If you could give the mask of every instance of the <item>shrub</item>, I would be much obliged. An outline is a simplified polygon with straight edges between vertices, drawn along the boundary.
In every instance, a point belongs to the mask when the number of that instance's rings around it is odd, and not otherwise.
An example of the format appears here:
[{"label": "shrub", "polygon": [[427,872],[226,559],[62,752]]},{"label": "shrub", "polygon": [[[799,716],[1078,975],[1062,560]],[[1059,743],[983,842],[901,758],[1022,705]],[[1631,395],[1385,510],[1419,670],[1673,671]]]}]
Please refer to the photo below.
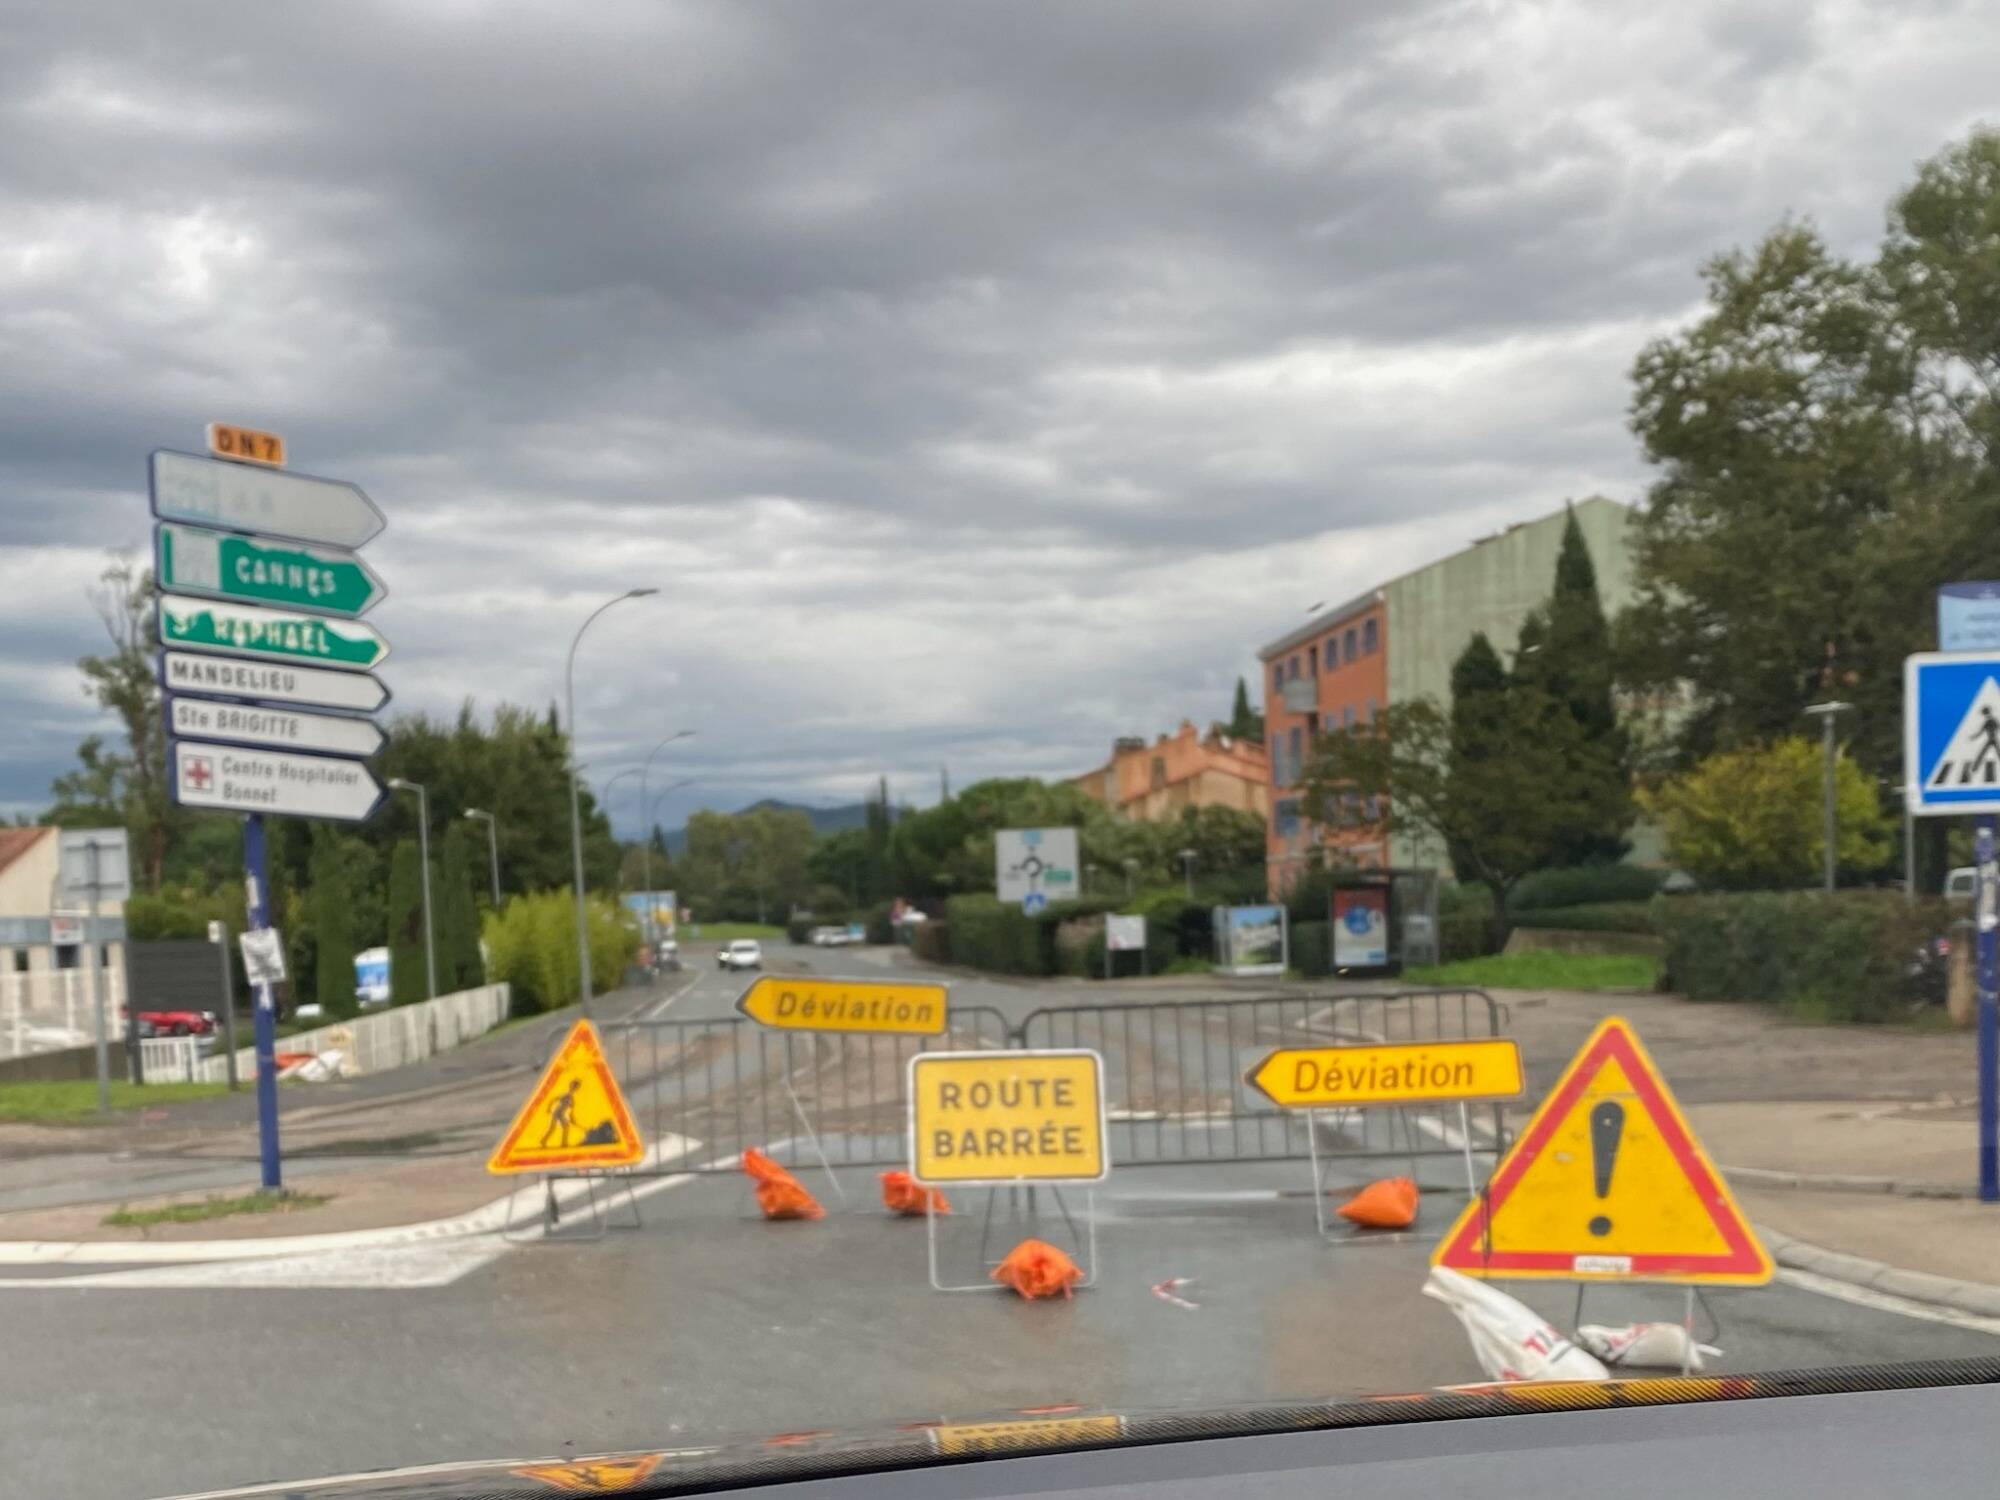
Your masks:
[{"label": "shrub", "polygon": [[1515,912],[1509,916],[1512,927],[1651,934],[1656,931],[1650,902],[1618,901]]},{"label": "shrub", "polygon": [[808,942],[812,929],[826,924],[817,917],[809,914],[802,916],[793,916],[788,918],[785,929],[788,942],[795,944],[804,944]]},{"label": "shrub", "polygon": [[1910,951],[1946,925],[1946,913],[1938,902],[1908,905],[1898,893],[1885,892],[1720,894],[1654,900],[1651,916],[1666,943],[1661,985],[1694,1000],[1740,1000],[1770,1003],[1800,1017],[1840,1021],[1878,1021],[1902,1015],[1917,998],[1904,971]]},{"label": "shrub", "polygon": [[1289,934],[1291,968],[1309,977],[1326,975],[1332,973],[1331,926],[1328,920],[1293,922]]},{"label": "shrub", "polygon": [[1487,912],[1469,906],[1447,913],[1441,911],[1439,922],[1440,961],[1447,963],[1485,956],[1495,951],[1491,919]]},{"label": "shrub", "polygon": [[[580,989],[573,896],[566,889],[513,897],[501,910],[486,913],[484,936],[490,958],[489,980],[511,984],[517,1014],[554,1009],[576,1001]],[[620,983],[639,946],[639,934],[623,912],[608,901],[594,897],[588,902],[586,924],[595,989],[601,992]]]},{"label": "shrub", "polygon": [[992,972],[1045,976],[1054,971],[1053,928],[1034,917],[1024,914],[1017,904],[1004,904],[992,895],[978,894],[951,898],[947,904],[952,962]]},{"label": "shrub", "polygon": [[1508,895],[1509,920],[1518,923],[1520,913],[1609,903],[1646,902],[1657,893],[1667,871],[1620,864],[1554,868],[1535,872],[1522,879]]},{"label": "shrub", "polygon": [[866,941],[872,944],[885,945],[895,943],[897,935],[891,922],[892,902],[883,901],[870,906],[863,915]]},{"label": "shrub", "polygon": [[928,962],[942,964],[951,962],[950,924],[942,919],[932,919],[914,928],[912,948],[916,956]]}]

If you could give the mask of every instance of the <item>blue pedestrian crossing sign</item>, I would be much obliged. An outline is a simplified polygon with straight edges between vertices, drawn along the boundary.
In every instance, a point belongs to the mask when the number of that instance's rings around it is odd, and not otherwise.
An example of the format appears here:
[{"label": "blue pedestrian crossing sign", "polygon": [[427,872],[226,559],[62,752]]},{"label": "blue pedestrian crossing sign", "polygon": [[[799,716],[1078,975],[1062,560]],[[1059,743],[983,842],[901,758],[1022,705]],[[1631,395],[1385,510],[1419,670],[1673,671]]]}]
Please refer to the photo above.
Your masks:
[{"label": "blue pedestrian crossing sign", "polygon": [[1912,655],[1905,663],[1905,789],[1908,809],[1915,814],[1968,814],[2000,812],[2000,654],[1943,652]]}]

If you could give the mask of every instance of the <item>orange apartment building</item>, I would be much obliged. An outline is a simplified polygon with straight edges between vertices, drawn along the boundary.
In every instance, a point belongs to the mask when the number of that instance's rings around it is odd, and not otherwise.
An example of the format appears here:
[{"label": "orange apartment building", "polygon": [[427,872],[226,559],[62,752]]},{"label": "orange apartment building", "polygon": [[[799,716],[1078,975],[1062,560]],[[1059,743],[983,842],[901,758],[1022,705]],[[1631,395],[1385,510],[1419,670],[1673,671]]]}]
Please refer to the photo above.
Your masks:
[{"label": "orange apartment building", "polygon": [[1270,775],[1261,746],[1232,738],[1215,726],[1201,736],[1190,721],[1183,720],[1176,734],[1162,735],[1150,745],[1141,736],[1116,740],[1106,764],[1068,780],[1120,816],[1134,820],[1153,821],[1176,817],[1186,807],[1225,806],[1255,814],[1269,821]]},{"label": "orange apartment building", "polygon": [[1371,810],[1357,800],[1340,826],[1325,826],[1306,814],[1298,782],[1316,733],[1370,723],[1388,698],[1387,613],[1383,591],[1378,588],[1314,617],[1259,652],[1265,675],[1265,715],[1271,814],[1267,821],[1267,881],[1274,897],[1289,889],[1303,869],[1327,861],[1373,868],[1389,865],[1389,846],[1380,828],[1365,821]]}]

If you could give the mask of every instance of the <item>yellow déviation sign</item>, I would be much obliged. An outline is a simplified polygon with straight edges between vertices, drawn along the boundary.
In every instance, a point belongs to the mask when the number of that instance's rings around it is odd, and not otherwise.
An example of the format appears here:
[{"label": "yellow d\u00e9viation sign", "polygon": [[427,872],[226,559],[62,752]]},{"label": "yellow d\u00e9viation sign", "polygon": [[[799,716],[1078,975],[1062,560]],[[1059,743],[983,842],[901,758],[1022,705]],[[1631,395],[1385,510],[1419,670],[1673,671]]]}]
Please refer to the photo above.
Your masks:
[{"label": "yellow d\u00e9viation sign", "polygon": [[589,1020],[578,1020],[564,1038],[487,1164],[492,1174],[547,1172],[566,1168],[628,1166],[644,1160],[644,1145],[606,1057],[597,1031]]},{"label": "yellow d\u00e9viation sign", "polygon": [[1064,1448],[1121,1440],[1124,1430],[1123,1418],[1116,1415],[1101,1415],[1024,1419],[962,1424],[947,1424],[932,1428],[932,1437],[940,1456],[969,1456],[997,1452],[1045,1448]]},{"label": "yellow d\u00e9viation sign", "polygon": [[1761,1286],[1772,1278],[1773,1265],[1629,1024],[1614,1016],[1596,1028],[1501,1160],[1481,1197],[1471,1201],[1435,1251],[1431,1263],[1477,1276]]},{"label": "yellow d\u00e9viation sign", "polygon": [[1521,1096],[1525,1085],[1518,1045],[1511,1038],[1275,1049],[1251,1070],[1245,1080],[1282,1108],[1365,1107],[1504,1100]]},{"label": "yellow d\u00e9viation sign", "polygon": [[910,1171],[916,1182],[928,1184],[996,1185],[1023,1182],[1096,1182],[1108,1175],[1101,1055],[1085,1050],[917,1053],[910,1061],[908,1082]]},{"label": "yellow d\u00e9viation sign", "polygon": [[780,1029],[935,1035],[945,1034],[948,1016],[948,990],[942,983],[852,979],[825,979],[760,975],[736,1002],[739,1013],[761,1024]]},{"label": "yellow d\u00e9viation sign", "polygon": [[219,456],[278,467],[286,464],[285,440],[277,434],[227,424],[211,422],[207,427],[207,439],[210,450]]}]

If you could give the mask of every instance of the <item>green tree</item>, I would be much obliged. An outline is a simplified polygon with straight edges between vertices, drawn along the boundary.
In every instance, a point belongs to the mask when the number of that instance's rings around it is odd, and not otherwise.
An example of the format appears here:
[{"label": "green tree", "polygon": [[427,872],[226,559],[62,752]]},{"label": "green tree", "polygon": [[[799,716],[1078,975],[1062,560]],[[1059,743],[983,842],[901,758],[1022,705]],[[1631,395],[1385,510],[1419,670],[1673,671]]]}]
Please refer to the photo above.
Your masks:
[{"label": "green tree", "polygon": [[308,896],[313,942],[315,999],[332,1015],[350,1015],[356,1007],[353,955],[364,945],[357,941],[355,898],[349,882],[350,864],[338,833],[326,825],[316,825],[313,831]]},{"label": "green tree", "polygon": [[1238,676],[1231,715],[1227,728],[1231,738],[1263,743],[1265,726],[1263,714],[1252,707],[1245,678]]},{"label": "green tree", "polygon": [[1573,509],[1567,518],[1560,545],[1552,594],[1523,622],[1513,675],[1515,681],[1540,690],[1566,709],[1587,736],[1603,747],[1606,784],[1597,800],[1607,809],[1604,826],[1583,831],[1555,852],[1555,862],[1564,866],[1616,862],[1630,846],[1622,836],[1632,817],[1626,793],[1630,778],[1630,747],[1615,704],[1611,633],[1597,589],[1595,567]]},{"label": "green tree", "polygon": [[[1644,808],[1663,830],[1671,859],[1702,883],[1725,888],[1779,888],[1812,884],[1823,870],[1824,844],[1824,749],[1811,739],[1793,736],[1773,743],[1717,753],[1640,796]],[[1853,874],[1879,870],[1891,850],[1892,824],[1882,811],[1873,779],[1842,752],[1836,762],[1837,867]]]},{"label": "green tree", "polygon": [[1564,706],[1533,685],[1512,684],[1506,691],[1483,695],[1470,740],[1454,736],[1452,718],[1428,696],[1386,706],[1373,724],[1321,736],[1301,778],[1306,795],[1328,823],[1375,820],[1365,808],[1374,800],[1390,833],[1426,833],[1450,849],[1459,878],[1484,884],[1492,894],[1495,937],[1504,941],[1506,896],[1522,877],[1551,863],[1558,849],[1612,816],[1611,798],[1625,795],[1608,774],[1606,749],[1591,739]]},{"label": "green tree", "polygon": [[448,826],[443,839],[433,894],[440,990],[449,993],[485,984],[485,967],[480,952],[480,922],[475,894],[475,841],[480,835],[460,819]]},{"label": "green tree", "polygon": [[392,1003],[399,1005],[427,999],[428,971],[422,905],[420,854],[415,839],[400,840],[392,852],[387,903],[388,945],[390,950]]}]

